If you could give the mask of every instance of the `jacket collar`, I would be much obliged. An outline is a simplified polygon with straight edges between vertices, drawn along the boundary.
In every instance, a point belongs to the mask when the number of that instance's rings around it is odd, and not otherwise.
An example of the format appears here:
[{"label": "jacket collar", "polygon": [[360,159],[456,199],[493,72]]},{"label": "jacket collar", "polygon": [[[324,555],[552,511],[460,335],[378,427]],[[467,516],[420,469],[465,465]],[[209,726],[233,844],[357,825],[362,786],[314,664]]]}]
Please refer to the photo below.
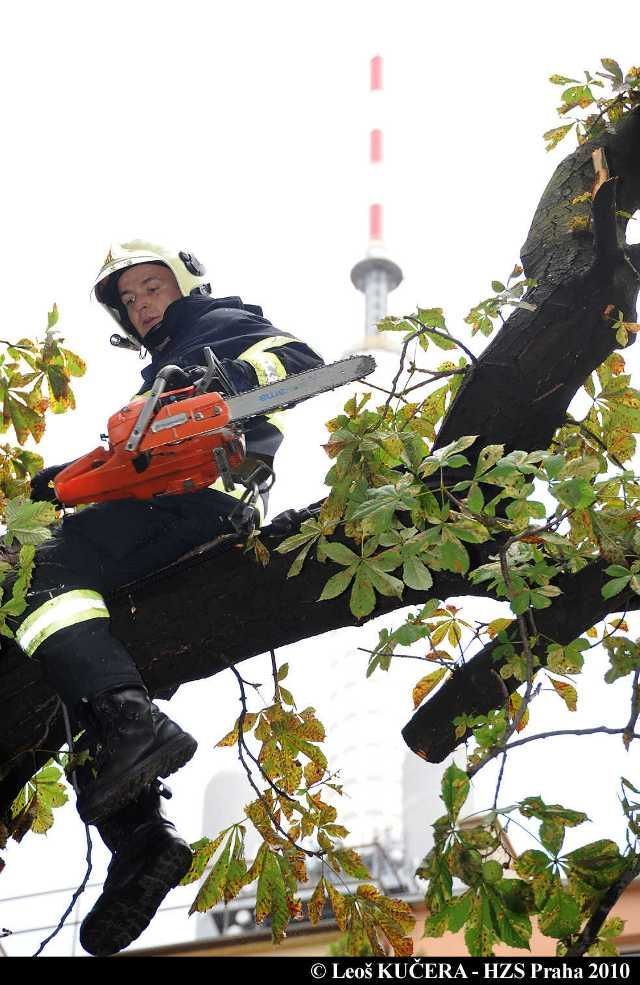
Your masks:
[{"label": "jacket collar", "polygon": [[153,356],[161,353],[175,340],[190,332],[193,325],[201,316],[219,308],[244,308],[243,302],[240,297],[234,296],[216,299],[209,296],[197,295],[191,295],[172,302],[167,308],[162,321],[151,330],[144,338],[142,344]]}]

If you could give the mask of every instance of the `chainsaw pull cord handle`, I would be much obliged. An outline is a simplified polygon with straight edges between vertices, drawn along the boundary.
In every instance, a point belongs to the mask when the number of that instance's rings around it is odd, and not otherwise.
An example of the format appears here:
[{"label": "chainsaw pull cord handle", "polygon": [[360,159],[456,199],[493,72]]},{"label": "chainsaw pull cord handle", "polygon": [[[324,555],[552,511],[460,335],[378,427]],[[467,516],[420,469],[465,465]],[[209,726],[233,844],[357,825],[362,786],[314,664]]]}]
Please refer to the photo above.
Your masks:
[{"label": "chainsaw pull cord handle", "polygon": [[147,427],[156,411],[158,402],[162,394],[166,390],[168,378],[176,372],[181,373],[185,372],[180,368],[174,365],[168,365],[159,371],[154,381],[151,391],[140,412],[125,447],[128,452],[136,452]]}]

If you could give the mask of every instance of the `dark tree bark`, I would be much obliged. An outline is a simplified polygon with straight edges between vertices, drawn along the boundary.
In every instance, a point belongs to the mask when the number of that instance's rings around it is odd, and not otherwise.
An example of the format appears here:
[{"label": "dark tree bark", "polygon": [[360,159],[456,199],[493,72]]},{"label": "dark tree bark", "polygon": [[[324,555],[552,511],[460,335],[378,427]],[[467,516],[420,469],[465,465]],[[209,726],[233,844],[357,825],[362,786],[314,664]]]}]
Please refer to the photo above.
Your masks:
[{"label": "dark tree bark", "polygon": [[[441,446],[463,435],[481,433],[477,448],[491,442],[528,450],[548,447],[555,429],[563,423],[569,401],[590,372],[602,362],[615,346],[615,334],[603,313],[610,304],[631,322],[639,283],[640,249],[624,246],[624,222],[615,211],[634,212],[640,205],[640,116],[637,111],[625,118],[615,131],[579,148],[559,165],[540,201],[522,255],[525,273],[540,282],[526,297],[536,311],[516,310],[485,351],[463,385],[437,436]],[[307,560],[300,576],[285,579],[292,558],[272,554],[271,563],[263,569],[230,538],[221,538],[213,547],[122,592],[111,601],[113,631],[126,644],[154,694],[188,681],[208,677],[236,662],[277,647],[358,623],[349,611],[347,595],[320,604],[316,601],[334,565]],[[21,786],[63,740],[61,715],[57,699],[41,680],[37,664],[26,659],[12,641],[4,640],[0,661],[0,814],[7,809]],[[412,749],[436,762],[456,746],[450,723],[452,714],[487,711],[503,702],[489,645],[464,667],[420,709],[402,733]],[[565,643],[608,613],[640,604],[638,596],[619,596],[608,602],[601,598],[602,565],[593,564],[576,575],[558,580],[563,592],[551,608],[535,614],[541,632]],[[440,573],[429,596],[406,589],[404,599],[381,599],[372,617],[434,597],[487,594],[457,575]],[[576,211],[570,200],[590,189],[594,179],[592,153],[596,147],[604,148],[611,176],[594,198],[591,228],[577,233],[569,229]],[[472,565],[480,564],[497,549],[496,542],[475,548]],[[511,680],[505,684],[511,691],[519,682]],[[266,538],[271,548],[279,541]]]}]

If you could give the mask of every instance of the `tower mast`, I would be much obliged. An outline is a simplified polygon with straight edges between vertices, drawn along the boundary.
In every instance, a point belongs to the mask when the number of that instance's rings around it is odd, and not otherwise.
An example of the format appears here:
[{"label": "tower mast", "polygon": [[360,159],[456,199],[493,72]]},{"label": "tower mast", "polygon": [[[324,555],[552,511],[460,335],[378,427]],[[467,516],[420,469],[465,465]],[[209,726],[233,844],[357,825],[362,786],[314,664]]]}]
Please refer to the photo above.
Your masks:
[{"label": "tower mast", "polygon": [[380,125],[370,130],[370,143],[369,162],[374,192],[369,207],[369,236],[366,257],[356,264],[351,271],[351,279],[355,287],[365,294],[365,348],[380,346],[380,339],[376,332],[376,325],[387,313],[387,294],[399,285],[403,276],[400,267],[384,255],[383,224],[382,183],[381,179],[384,159],[383,140],[383,131],[379,117],[380,103],[383,93],[383,57],[377,54],[370,62],[370,85],[371,101],[376,111],[374,121]]}]

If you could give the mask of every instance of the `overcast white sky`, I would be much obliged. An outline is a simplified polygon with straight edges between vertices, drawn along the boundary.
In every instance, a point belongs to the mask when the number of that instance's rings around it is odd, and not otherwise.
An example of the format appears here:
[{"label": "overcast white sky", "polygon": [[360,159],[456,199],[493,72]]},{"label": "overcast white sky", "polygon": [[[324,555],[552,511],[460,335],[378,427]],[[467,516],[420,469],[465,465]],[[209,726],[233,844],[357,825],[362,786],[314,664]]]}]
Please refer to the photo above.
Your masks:
[{"label": "overcast white sky", "polygon": [[[66,342],[88,360],[89,372],[77,386],[78,411],[53,421],[42,447],[49,463],[68,459],[94,447],[110,413],[137,388],[138,359],[108,346],[111,324],[88,297],[92,282],[111,241],[140,237],[191,249],[207,264],[216,295],[236,294],[262,306],[275,325],[302,337],[332,359],[361,339],[364,301],[350,284],[349,271],[367,246],[368,60],[378,52],[385,58],[386,237],[389,254],[404,269],[404,282],[391,298],[390,309],[398,314],[421,306],[444,305],[453,330],[495,277],[504,278],[514,265],[540,195],[556,164],[571,147],[547,154],[540,134],[558,123],[554,109],[559,92],[546,81],[552,71],[578,77],[584,68],[597,69],[600,56],[616,57],[625,68],[640,61],[637,46],[639,16],[635,4],[614,0],[606,6],[588,0],[576,6],[542,2],[527,12],[512,3],[302,0],[173,3],[113,0],[108,6],[71,1],[55,4],[39,1],[3,7],[0,24],[0,81],[2,85],[2,225],[3,337],[14,339],[43,330],[48,308],[57,301]],[[234,681],[220,678],[183,689],[170,707],[202,742],[197,760],[176,779],[173,805],[188,839],[200,836],[201,790],[211,773],[232,763],[232,754],[209,751],[237,713]],[[607,815],[615,815],[615,777],[635,767],[609,740],[592,746],[588,762],[572,759],[570,741],[549,754],[522,751],[507,780],[504,799],[537,792],[518,783],[536,770],[538,789],[551,799],[565,796],[569,771],[574,779],[572,807],[601,803]],[[0,898],[80,881],[83,831],[70,809],[46,839],[31,835],[8,852],[8,865],[0,881]],[[275,510],[317,499],[324,470],[322,423],[341,402],[336,398],[298,416],[282,465]],[[306,668],[289,653],[302,701],[315,701],[323,718],[318,688],[326,640],[305,647]],[[51,922],[63,908],[60,896],[13,914],[3,904],[0,923],[16,929]],[[2,942],[8,954],[29,954],[38,935],[19,935]],[[598,713],[595,680],[583,699]],[[360,646],[351,631],[330,646]],[[69,953],[68,936],[48,953]]]}]

